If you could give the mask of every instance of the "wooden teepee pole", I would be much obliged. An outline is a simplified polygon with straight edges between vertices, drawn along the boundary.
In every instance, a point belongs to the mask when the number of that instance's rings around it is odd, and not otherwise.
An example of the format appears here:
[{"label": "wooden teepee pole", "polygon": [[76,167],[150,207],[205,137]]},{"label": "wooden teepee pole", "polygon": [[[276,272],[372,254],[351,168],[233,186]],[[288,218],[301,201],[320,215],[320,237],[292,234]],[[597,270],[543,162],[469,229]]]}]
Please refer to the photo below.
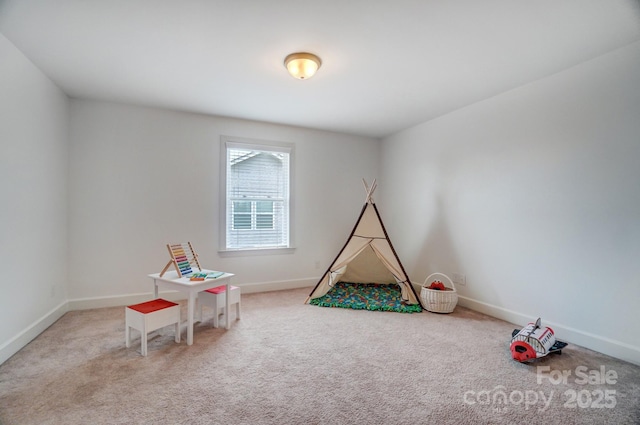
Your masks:
[{"label": "wooden teepee pole", "polygon": [[367,203],[373,203],[373,199],[372,196],[374,191],[377,186],[377,183],[375,178],[370,188],[369,186],[364,178],[362,180],[364,185],[367,196],[365,201],[365,205]]}]

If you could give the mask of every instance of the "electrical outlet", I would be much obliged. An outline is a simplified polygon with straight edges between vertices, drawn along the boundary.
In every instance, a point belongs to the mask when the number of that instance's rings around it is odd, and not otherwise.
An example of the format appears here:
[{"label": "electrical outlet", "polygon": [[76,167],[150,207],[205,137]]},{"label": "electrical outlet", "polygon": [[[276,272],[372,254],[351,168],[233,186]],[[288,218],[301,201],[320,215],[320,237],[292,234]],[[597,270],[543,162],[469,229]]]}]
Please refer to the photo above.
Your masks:
[{"label": "electrical outlet", "polygon": [[454,284],[462,286],[466,286],[466,277],[464,274],[458,273],[453,273],[452,276],[452,280],[454,283]]}]

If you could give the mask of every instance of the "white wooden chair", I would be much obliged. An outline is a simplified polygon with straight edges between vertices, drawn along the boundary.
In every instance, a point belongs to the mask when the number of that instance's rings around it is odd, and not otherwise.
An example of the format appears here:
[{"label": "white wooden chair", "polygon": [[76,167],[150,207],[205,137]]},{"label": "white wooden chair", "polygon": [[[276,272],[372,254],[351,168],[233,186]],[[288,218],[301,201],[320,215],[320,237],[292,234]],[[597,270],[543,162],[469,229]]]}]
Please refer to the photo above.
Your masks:
[{"label": "white wooden chair", "polygon": [[175,342],[180,343],[180,308],[179,304],[159,298],[153,300],[125,307],[125,340],[127,349],[131,344],[131,328],[137,329],[141,334],[141,352],[142,356],[147,356],[147,334],[153,331],[171,325],[175,325]]},{"label": "white wooden chair", "polygon": [[[204,306],[213,309],[213,327],[217,328],[219,325],[219,317],[221,313],[226,314],[228,312],[224,312],[226,301],[226,285],[222,285],[198,293],[198,302],[200,306],[200,310],[199,314],[202,322],[202,307]],[[230,297],[229,301],[230,309],[235,303],[236,307],[236,320],[240,319],[240,307],[241,301],[240,292],[240,288],[235,286],[230,286]]]}]

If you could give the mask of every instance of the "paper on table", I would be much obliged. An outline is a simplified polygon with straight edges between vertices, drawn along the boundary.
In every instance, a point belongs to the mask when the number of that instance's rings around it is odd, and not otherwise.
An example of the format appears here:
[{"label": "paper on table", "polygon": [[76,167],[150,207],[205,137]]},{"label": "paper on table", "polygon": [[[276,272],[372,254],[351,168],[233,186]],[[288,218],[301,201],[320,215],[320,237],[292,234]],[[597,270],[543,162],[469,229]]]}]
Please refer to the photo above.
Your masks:
[{"label": "paper on table", "polygon": [[191,281],[192,280],[197,280],[214,279],[219,277],[223,275],[225,273],[223,272],[216,271],[212,271],[210,272],[205,272],[193,273],[189,276]]}]

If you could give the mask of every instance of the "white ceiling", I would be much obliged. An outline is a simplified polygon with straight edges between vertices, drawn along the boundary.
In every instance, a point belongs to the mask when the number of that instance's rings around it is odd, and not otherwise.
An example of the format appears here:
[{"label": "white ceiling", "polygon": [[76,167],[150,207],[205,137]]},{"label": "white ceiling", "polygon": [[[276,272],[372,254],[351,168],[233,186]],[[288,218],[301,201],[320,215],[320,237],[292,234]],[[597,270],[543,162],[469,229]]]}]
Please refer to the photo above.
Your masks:
[{"label": "white ceiling", "polygon": [[[379,138],[560,71],[640,39],[640,0],[176,0],[0,0],[0,32],[71,97],[107,100],[330,130]],[[322,57],[323,65],[314,78],[303,82],[288,75],[282,63],[287,53],[306,50]]]}]

